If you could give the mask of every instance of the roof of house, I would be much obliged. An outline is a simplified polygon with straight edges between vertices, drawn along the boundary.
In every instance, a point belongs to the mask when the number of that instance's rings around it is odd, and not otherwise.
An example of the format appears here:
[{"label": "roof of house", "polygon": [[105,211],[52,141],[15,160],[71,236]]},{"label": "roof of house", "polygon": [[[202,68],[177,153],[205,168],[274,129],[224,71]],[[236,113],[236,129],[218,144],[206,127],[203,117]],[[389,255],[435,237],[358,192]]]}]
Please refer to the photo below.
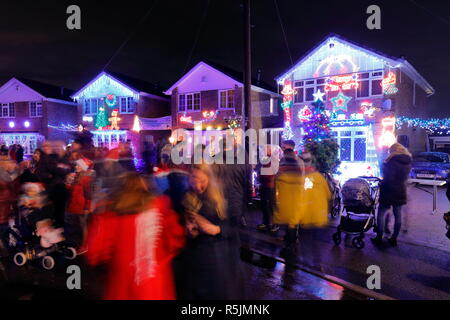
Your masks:
[{"label": "roof of house", "polygon": [[139,79],[134,78],[123,74],[111,71],[103,71],[97,75],[89,82],[76,92],[72,94],[72,98],[76,96],[81,92],[85,90],[88,86],[103,75],[108,76],[116,80],[123,85],[136,92],[139,93],[141,92],[165,98],[168,98],[162,91],[157,83],[152,83]]},{"label": "roof of house", "polygon": [[[224,74],[235,81],[243,84],[244,76],[243,72],[237,71],[228,67],[219,64],[208,60],[199,62],[169,88],[164,92],[169,93],[183,81],[195,70],[202,65],[206,65]],[[258,88],[277,94],[277,90],[272,86],[266,83],[265,82],[254,77],[252,77],[251,82],[253,88]]]},{"label": "roof of house", "polygon": [[14,78],[43,96],[47,98],[51,98],[56,99],[72,102],[71,96],[74,92],[74,90],[59,86],[41,82],[39,81],[22,78]]},{"label": "roof of house", "polygon": [[352,41],[348,40],[341,36],[333,33],[331,33],[322,41],[316,46],[309,51],[296,62],[291,67],[275,78],[276,81],[279,81],[291,73],[309,58],[324,45],[329,41],[333,40],[334,41],[340,42],[353,48],[364,52],[369,55],[374,56],[385,61],[394,67],[400,67],[403,71],[405,73],[420,86],[430,95],[434,94],[435,90],[418,72],[410,63],[403,58],[396,58],[380,52],[379,51],[356,43]]}]

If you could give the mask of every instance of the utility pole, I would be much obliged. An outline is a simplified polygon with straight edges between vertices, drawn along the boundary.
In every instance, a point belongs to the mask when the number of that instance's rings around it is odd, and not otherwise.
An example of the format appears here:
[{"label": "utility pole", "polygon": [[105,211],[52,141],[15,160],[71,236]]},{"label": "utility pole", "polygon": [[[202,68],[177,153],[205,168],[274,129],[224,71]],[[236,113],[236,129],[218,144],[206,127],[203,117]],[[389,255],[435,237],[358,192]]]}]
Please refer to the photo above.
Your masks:
[{"label": "utility pole", "polygon": [[243,0],[244,4],[244,118],[243,120],[247,119],[245,128],[247,129],[251,127],[252,112],[251,107],[251,23],[250,4],[250,0]]}]

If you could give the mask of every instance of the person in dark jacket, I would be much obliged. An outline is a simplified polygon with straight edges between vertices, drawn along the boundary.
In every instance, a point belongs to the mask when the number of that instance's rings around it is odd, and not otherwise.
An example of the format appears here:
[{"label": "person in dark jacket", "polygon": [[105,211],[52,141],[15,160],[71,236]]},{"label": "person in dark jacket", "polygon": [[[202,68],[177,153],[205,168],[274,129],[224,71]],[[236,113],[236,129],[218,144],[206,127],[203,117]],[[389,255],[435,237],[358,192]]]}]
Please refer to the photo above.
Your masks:
[{"label": "person in dark jacket", "polygon": [[24,156],[24,151],[23,147],[19,144],[17,144],[16,147],[16,161],[19,165],[23,160]]},{"label": "person in dark jacket", "polygon": [[377,221],[377,236],[371,240],[376,244],[380,244],[383,236],[383,219],[386,212],[392,207],[395,221],[393,234],[389,241],[392,246],[397,246],[397,238],[400,232],[401,226],[401,214],[402,206],[406,204],[407,200],[407,189],[406,184],[411,168],[412,156],[405,147],[398,143],[394,143],[389,150],[389,155],[384,162],[383,167],[383,179],[380,185],[380,194]]}]

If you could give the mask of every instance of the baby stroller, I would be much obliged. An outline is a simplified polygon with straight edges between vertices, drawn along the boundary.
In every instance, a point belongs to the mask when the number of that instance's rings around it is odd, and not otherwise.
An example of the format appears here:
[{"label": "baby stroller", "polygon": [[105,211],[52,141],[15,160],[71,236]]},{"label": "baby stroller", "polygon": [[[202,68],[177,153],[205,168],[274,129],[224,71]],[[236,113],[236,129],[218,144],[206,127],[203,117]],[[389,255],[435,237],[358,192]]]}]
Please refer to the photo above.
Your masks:
[{"label": "baby stroller", "polygon": [[[18,217],[10,222],[10,227],[7,233],[8,248],[13,258],[14,263],[18,266],[23,266],[29,261],[40,260],[40,264],[44,269],[51,270],[55,265],[54,255],[61,255],[68,259],[75,259],[77,255],[76,249],[65,245],[59,229],[53,229],[51,226],[52,223],[50,219],[41,219],[40,212],[34,212],[24,216],[19,213]],[[36,227],[36,226],[39,226],[39,232]]]},{"label": "baby stroller", "polygon": [[341,232],[354,236],[352,240],[352,245],[356,248],[361,249],[365,247],[364,234],[374,226],[375,222],[375,212],[378,200],[379,186],[380,179],[375,177],[359,177],[347,181],[342,188],[342,193],[344,209],[345,214],[341,216],[340,224],[337,228],[337,232],[333,234],[333,240],[336,245],[341,244]]}]

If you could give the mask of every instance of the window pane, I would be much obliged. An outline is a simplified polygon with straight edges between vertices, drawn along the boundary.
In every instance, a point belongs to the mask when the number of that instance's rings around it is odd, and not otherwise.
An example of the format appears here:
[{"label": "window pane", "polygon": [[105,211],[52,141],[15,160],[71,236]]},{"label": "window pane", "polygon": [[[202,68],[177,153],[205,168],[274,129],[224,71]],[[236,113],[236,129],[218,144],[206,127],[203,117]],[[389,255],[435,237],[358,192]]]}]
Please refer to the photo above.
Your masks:
[{"label": "window pane", "polygon": [[295,88],[296,87],[303,86],[303,81],[298,81],[294,83]]},{"label": "window pane", "polygon": [[120,100],[120,112],[122,113],[126,113],[127,111],[127,99],[123,97],[121,97]]},{"label": "window pane", "polygon": [[314,99],[313,95],[314,93],[314,89],[316,89],[312,87],[310,88],[306,88],[306,97],[305,101],[313,101]]},{"label": "window pane", "polygon": [[234,108],[234,90],[229,90],[228,93],[228,108]]},{"label": "window pane", "polygon": [[340,136],[345,137],[343,136],[347,137],[350,137],[352,132],[350,131],[342,131],[340,134]]},{"label": "window pane", "polygon": [[298,92],[297,93],[294,97],[294,103],[296,103],[303,102],[304,100],[304,88],[302,87],[300,88],[296,88],[294,89]]},{"label": "window pane", "polygon": [[14,103],[10,103],[9,106],[9,116],[11,117],[15,117],[15,108]]},{"label": "window pane", "polygon": [[340,149],[340,155],[341,161],[351,161],[351,139],[349,138],[343,138],[342,140],[341,138]]},{"label": "window pane", "polygon": [[306,81],[306,85],[313,84],[315,83],[315,80],[308,80],[310,81]]},{"label": "window pane", "polygon": [[198,93],[194,94],[194,110],[200,110],[200,95],[201,94]]},{"label": "window pane", "polygon": [[42,105],[41,103],[37,103],[37,116],[42,116]]},{"label": "window pane", "polygon": [[369,95],[369,81],[359,81],[359,86],[357,90],[357,97],[368,97]]},{"label": "window pane", "polygon": [[84,101],[84,114],[89,114],[90,112],[89,101],[90,100],[86,99]]},{"label": "window pane", "polygon": [[185,108],[185,95],[180,95],[179,98],[179,111],[183,111],[187,110]]},{"label": "window pane", "polygon": [[132,97],[128,97],[127,99],[128,107],[128,111],[129,113],[133,113],[134,111],[134,101]]},{"label": "window pane", "polygon": [[372,80],[372,95],[378,95],[382,94],[382,89],[381,84],[382,80],[381,79],[379,80]]},{"label": "window pane", "polygon": [[364,138],[356,138],[354,144],[354,161],[366,161],[366,139]]},{"label": "window pane", "polygon": [[372,76],[376,77],[374,76],[382,76],[383,74],[383,72],[381,71],[377,72],[373,72],[372,75]]},{"label": "window pane", "polygon": [[369,78],[369,73],[363,73],[359,75],[360,80],[361,79],[365,79]]},{"label": "window pane", "polygon": [[226,93],[225,91],[221,91],[220,94],[220,108],[226,108]]},{"label": "window pane", "polygon": [[323,78],[321,79],[317,79],[317,84],[324,84],[325,83],[325,79]]},{"label": "window pane", "polygon": [[190,94],[186,96],[186,109],[189,110],[193,110],[193,96]]}]

